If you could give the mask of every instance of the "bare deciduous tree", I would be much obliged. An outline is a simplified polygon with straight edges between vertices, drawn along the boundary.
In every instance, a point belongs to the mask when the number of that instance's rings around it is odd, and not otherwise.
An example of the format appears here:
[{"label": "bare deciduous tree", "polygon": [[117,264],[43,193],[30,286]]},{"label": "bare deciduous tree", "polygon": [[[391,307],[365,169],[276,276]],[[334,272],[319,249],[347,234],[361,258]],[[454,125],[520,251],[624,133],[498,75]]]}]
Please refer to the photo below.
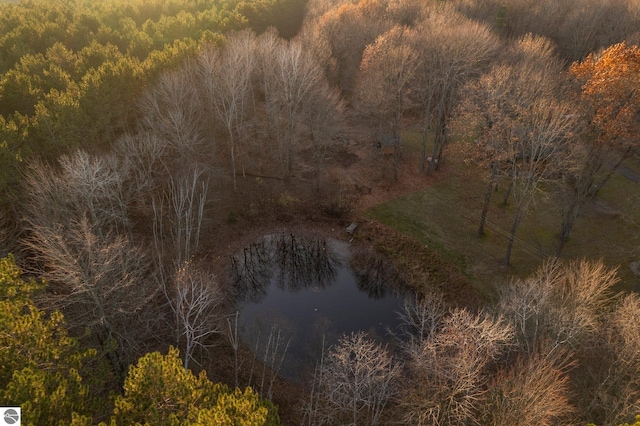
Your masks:
[{"label": "bare deciduous tree", "polygon": [[574,379],[575,404],[581,409],[582,419],[599,424],[619,424],[626,421],[631,421],[633,414],[640,412],[640,353],[637,349],[640,345],[640,297],[633,292],[622,296],[611,310],[604,311],[599,333],[584,344],[578,354],[581,362]]},{"label": "bare deciduous tree", "polygon": [[475,316],[464,310],[453,310],[451,314],[443,319],[440,330],[421,342],[422,344],[413,346],[409,352],[410,379],[400,403],[406,424],[419,425],[434,425],[465,424],[476,419],[486,392],[486,386],[489,379],[488,369],[512,342],[513,328],[500,318],[495,319],[485,314]]},{"label": "bare deciduous tree", "polygon": [[59,158],[59,170],[39,162],[32,163],[27,169],[25,178],[27,193],[24,212],[25,218],[31,225],[41,228],[50,228],[61,227],[65,230],[86,218],[94,231],[101,235],[113,231],[125,231],[129,229],[128,208],[129,196],[124,184],[125,180],[114,157],[109,156],[101,158],[91,156],[83,151],[78,151],[69,156],[64,155]]},{"label": "bare deciduous tree", "polygon": [[492,196],[500,180],[510,179],[509,188],[512,188],[513,181],[512,177],[514,156],[524,158],[525,154],[513,151],[514,145],[509,142],[521,137],[518,133],[520,117],[539,99],[552,98],[560,89],[558,76],[562,74],[562,63],[555,57],[550,41],[540,37],[527,36],[515,41],[505,55],[507,63],[494,66],[490,71],[474,81],[469,82],[463,89],[465,99],[458,107],[458,119],[466,124],[474,123],[480,133],[469,150],[474,161],[489,170],[490,174],[478,231],[478,235],[483,235],[485,223]]},{"label": "bare deciduous tree", "polygon": [[137,104],[141,114],[141,127],[146,131],[154,133],[168,142],[172,148],[172,154],[181,159],[183,165],[193,164],[203,152],[204,144],[201,121],[202,108],[200,104],[197,89],[196,80],[194,76],[195,64],[187,62],[185,66],[178,70],[161,74],[156,83],[145,91]]},{"label": "bare deciduous tree", "polygon": [[[26,176],[26,200],[24,212],[27,234],[24,245],[35,254],[34,273],[48,279],[50,291],[45,302],[63,311],[71,327],[77,330],[88,329],[87,337],[91,344],[106,351],[116,372],[121,373],[124,365],[135,358],[144,340],[139,337],[154,322],[142,308],[157,295],[157,290],[150,285],[152,274],[147,253],[130,242],[129,233],[128,209],[132,194],[126,184],[125,164],[115,156],[93,157],[80,150],[72,155],[60,157],[58,169],[39,163],[31,165]],[[139,329],[130,326],[132,321],[139,321]]]},{"label": "bare deciduous tree", "polygon": [[342,139],[346,130],[345,115],[346,107],[338,91],[329,87],[327,83],[323,81],[318,86],[316,92],[308,100],[309,104],[305,111],[306,123],[310,136],[312,142],[315,162],[316,184],[316,191],[320,192],[320,180],[325,158],[328,150],[333,143]]},{"label": "bare deciduous tree", "polygon": [[473,111],[469,114],[479,118],[480,138],[473,148],[481,152],[482,161],[491,171],[478,233],[484,233],[484,222],[493,190],[501,174],[508,179],[508,194],[514,202],[514,211],[504,263],[509,264],[516,232],[542,182],[557,178],[567,158],[577,125],[577,118],[568,102],[556,100],[561,87],[557,78],[562,73],[561,63],[553,56],[547,41],[541,38],[525,37],[516,43],[519,60],[511,64],[494,66],[492,70],[481,77],[467,88],[468,101],[463,104],[462,110]]},{"label": "bare deciduous tree", "polygon": [[487,400],[482,408],[480,423],[498,426],[507,426],[517,424],[522,424],[547,426],[569,423],[574,410],[569,401],[569,395],[570,391],[567,372],[570,366],[571,359],[563,350],[550,355],[537,353],[524,356],[519,356],[516,361],[497,373],[494,379],[489,385]]},{"label": "bare deciduous tree", "polygon": [[509,264],[517,229],[528,210],[542,182],[547,181],[557,176],[557,170],[561,168],[566,156],[569,141],[576,126],[570,105],[550,99],[538,99],[518,117],[517,130],[514,138],[510,140],[508,151],[512,156],[509,160],[512,198],[514,202],[514,211],[504,263]]},{"label": "bare deciduous tree", "polygon": [[[266,394],[268,398],[273,398],[273,386],[277,377],[289,347],[291,337],[287,337],[282,326],[274,324],[271,327],[265,343],[264,350],[262,371],[259,391]],[[268,379],[268,386],[266,388],[265,379]],[[257,343],[256,351],[260,348]]]},{"label": "bare deciduous tree", "polygon": [[532,353],[542,345],[549,345],[546,349],[549,353],[561,347],[575,347],[584,336],[597,330],[600,321],[611,298],[611,289],[617,281],[616,271],[607,269],[602,262],[576,261],[566,264],[553,259],[546,262],[531,276],[523,280],[518,280],[512,283],[502,291],[498,309],[514,326],[523,349],[528,353]]},{"label": "bare deciduous tree", "polygon": [[[170,178],[170,188],[157,200],[153,199],[154,220],[153,225],[156,253],[159,258],[159,265],[164,265],[165,256],[170,256],[174,265],[181,265],[191,260],[192,255],[198,248],[207,195],[208,181],[202,177],[202,172],[195,170],[191,174],[176,178]],[[165,237],[168,237],[171,244],[170,249],[166,251]]]},{"label": "bare deciduous tree", "polygon": [[176,321],[177,339],[178,344],[183,343],[184,367],[188,368],[189,362],[194,356],[194,352],[198,347],[205,348],[211,345],[206,341],[211,335],[222,333],[220,309],[224,297],[218,281],[214,275],[205,271],[202,267],[197,266],[190,262],[185,262],[176,272],[174,280],[174,287],[172,292],[166,292],[171,307],[174,313]]},{"label": "bare deciduous tree", "polygon": [[[640,297],[634,292],[623,297],[616,308],[613,318],[617,338],[610,343],[610,347],[615,348],[617,355],[616,363],[612,370],[617,372],[617,376],[614,384],[620,386],[620,390],[614,388],[609,390],[610,395],[618,396],[619,399],[610,402],[611,411],[620,422],[622,416],[627,416],[631,413],[637,413],[640,409],[640,353],[638,349],[640,345]],[[606,382],[600,382],[606,385]]]},{"label": "bare deciduous tree", "polygon": [[410,43],[412,37],[410,29],[404,27],[396,26],[378,37],[375,42],[368,45],[363,54],[357,81],[355,97],[362,116],[372,119],[374,127],[379,127],[379,131],[391,133],[394,142],[393,169],[394,181],[397,181],[401,146],[400,133],[404,116],[411,104],[409,95],[416,83],[415,76],[421,60],[419,53]]},{"label": "bare deciduous tree", "polygon": [[282,41],[271,47],[270,51],[263,51],[262,55],[271,55],[269,59],[265,58],[261,64],[267,68],[261,70],[264,74],[267,117],[276,142],[276,148],[284,179],[288,180],[291,174],[294,160],[294,150],[299,142],[300,127],[304,121],[304,115],[309,105],[309,98],[313,96],[324,81],[321,69],[311,55],[304,51],[302,44],[296,41],[286,42]]},{"label": "bare deciduous tree", "polygon": [[366,46],[373,42],[378,36],[393,26],[385,12],[386,2],[359,1],[361,2],[348,2],[340,7],[332,8],[327,8],[325,13],[305,25],[311,28],[305,32],[307,37],[306,42],[319,59],[322,58],[325,73],[330,83],[341,88],[345,97],[350,98],[354,87],[356,75]]},{"label": "bare deciduous tree", "polygon": [[418,72],[420,80],[415,86],[413,96],[421,111],[422,131],[423,135],[421,169],[425,169],[427,135],[430,129],[434,132],[434,140],[431,160],[427,167],[427,173],[432,173],[442,159],[443,150],[448,140],[448,131],[449,121],[458,97],[458,89],[483,71],[500,46],[498,38],[490,31],[489,27],[470,20],[458,13],[452,5],[445,3],[430,7],[425,17],[416,27],[414,45],[422,59],[422,66]]},{"label": "bare deciduous tree", "polygon": [[604,2],[593,0],[578,0],[569,4],[550,0],[543,0],[533,3],[526,0],[482,1],[456,0],[457,7],[473,19],[478,19],[493,25],[496,30],[511,37],[519,37],[529,33],[541,35],[555,42],[564,60],[569,62],[582,59],[591,52],[595,51],[626,39],[637,31],[640,16],[636,2],[627,0],[615,0]]},{"label": "bare deciduous tree", "polygon": [[[250,339],[254,341],[252,350],[253,354],[247,384],[254,387],[257,391],[269,398],[273,398],[273,390],[276,379],[279,375],[287,354],[292,337],[290,325],[284,320],[269,323],[262,323],[257,321],[247,327],[243,325],[245,342]],[[234,350],[234,366],[236,370],[240,367],[238,350],[238,313],[236,313],[234,321],[227,319],[228,330],[227,336]]]},{"label": "bare deciduous tree", "polygon": [[431,337],[442,325],[442,321],[448,312],[444,297],[441,293],[434,292],[429,294],[418,296],[414,298],[406,298],[402,311],[398,313],[402,326],[402,334],[398,337],[407,350],[411,351],[422,344],[423,341]]},{"label": "bare deciduous tree", "polygon": [[331,348],[319,367],[315,380],[314,389],[319,400],[313,413],[316,425],[329,424],[376,425],[381,423],[384,410],[390,398],[396,394],[400,368],[385,348],[367,338],[364,333],[360,332],[341,338],[337,345]]},{"label": "bare deciduous tree", "polygon": [[[66,225],[31,223],[27,247],[35,253],[35,259],[42,264],[42,271],[35,271],[48,281],[50,289],[45,298],[51,306],[62,310],[71,328],[88,329],[92,344],[107,351],[114,369],[118,374],[122,373],[126,363],[135,359],[139,331],[132,327],[131,321],[135,321],[147,304],[158,293],[148,284],[150,273],[150,262],[145,252],[131,243],[128,238],[110,231],[99,231],[97,226],[91,223],[87,217],[78,221],[72,220]],[[117,352],[111,347],[114,342],[118,345]],[[124,360],[119,355],[125,354]]]},{"label": "bare deciduous tree", "polygon": [[239,387],[239,370],[240,366],[239,357],[239,352],[238,354],[240,340],[238,334],[238,323],[239,311],[236,311],[233,315],[233,322],[230,317],[226,318],[227,327],[226,330],[226,334],[233,351],[234,382],[234,387]]},{"label": "bare deciduous tree", "polygon": [[162,177],[164,177],[168,171],[165,158],[169,151],[169,142],[152,132],[142,132],[134,135],[126,134],[120,137],[115,143],[113,147],[114,154],[120,162],[119,169],[122,175],[129,180],[130,197],[133,201],[148,200],[151,194],[155,193]]},{"label": "bare deciduous tree", "polygon": [[237,161],[241,151],[241,145],[242,139],[246,139],[244,129],[248,120],[251,105],[252,87],[252,81],[256,68],[255,52],[256,48],[256,37],[252,32],[244,31],[229,37],[223,49],[212,46],[203,51],[199,57],[199,80],[205,90],[207,104],[209,108],[223,125],[226,131],[229,144],[234,189],[236,189]]}]

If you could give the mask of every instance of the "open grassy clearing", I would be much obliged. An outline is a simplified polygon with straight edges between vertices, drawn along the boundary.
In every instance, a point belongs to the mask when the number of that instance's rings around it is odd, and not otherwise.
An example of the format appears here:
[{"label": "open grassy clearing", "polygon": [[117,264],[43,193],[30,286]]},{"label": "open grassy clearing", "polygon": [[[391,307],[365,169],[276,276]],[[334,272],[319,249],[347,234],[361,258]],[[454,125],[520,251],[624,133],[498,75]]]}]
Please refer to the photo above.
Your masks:
[{"label": "open grassy clearing", "polygon": [[[448,149],[441,173],[447,173],[446,177],[420,191],[403,196],[373,207],[364,214],[368,217],[377,220],[417,239],[457,265],[469,277],[479,293],[486,298],[493,297],[499,287],[515,276],[527,276],[544,260],[556,253],[556,234],[560,228],[560,217],[555,194],[540,192],[517,232],[510,266],[504,268],[503,263],[512,217],[511,204],[503,205],[504,185],[494,195],[487,220],[486,235],[478,238],[477,232],[486,184],[486,174],[475,166],[463,163],[462,144],[454,144]],[[640,185],[617,173],[600,192],[596,200],[585,208],[563,253],[563,258],[602,258],[608,266],[619,268],[620,289],[635,289],[640,287],[640,278],[635,276],[629,267],[630,262],[640,260],[640,196]],[[405,156],[419,156],[419,134],[403,135]],[[640,160],[633,158],[624,165],[640,173]]]}]

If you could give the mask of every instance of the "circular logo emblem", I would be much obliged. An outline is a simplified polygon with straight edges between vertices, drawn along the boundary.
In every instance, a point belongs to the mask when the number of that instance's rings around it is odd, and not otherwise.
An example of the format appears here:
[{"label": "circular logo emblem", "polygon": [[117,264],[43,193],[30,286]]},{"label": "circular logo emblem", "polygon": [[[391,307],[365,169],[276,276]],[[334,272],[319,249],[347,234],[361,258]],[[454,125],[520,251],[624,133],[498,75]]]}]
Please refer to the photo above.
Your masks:
[{"label": "circular logo emblem", "polygon": [[7,424],[12,425],[18,423],[19,419],[19,415],[17,411],[14,409],[10,408],[4,411],[4,422]]}]

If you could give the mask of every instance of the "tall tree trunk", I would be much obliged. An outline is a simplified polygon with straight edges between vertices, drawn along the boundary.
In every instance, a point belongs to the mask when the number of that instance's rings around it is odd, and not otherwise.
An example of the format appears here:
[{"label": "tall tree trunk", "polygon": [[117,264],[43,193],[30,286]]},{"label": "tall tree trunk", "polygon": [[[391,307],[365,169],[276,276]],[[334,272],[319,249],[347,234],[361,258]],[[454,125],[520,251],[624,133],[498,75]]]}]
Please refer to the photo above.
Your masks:
[{"label": "tall tree trunk", "polygon": [[565,244],[569,241],[570,235],[575,224],[581,208],[584,203],[584,198],[580,199],[578,194],[573,193],[571,200],[565,208],[563,208],[563,214],[560,234],[558,237],[558,244],[556,252],[556,256],[560,257],[564,248]]},{"label": "tall tree trunk", "polygon": [[294,125],[292,121],[294,119],[290,117],[287,126],[287,134],[285,135],[284,158],[284,174],[283,179],[286,184],[289,183],[293,168],[292,163],[293,140],[294,138],[293,133],[293,129]]},{"label": "tall tree trunk", "polygon": [[421,154],[420,171],[423,172],[425,171],[426,159],[426,155],[427,133],[427,126],[426,124],[423,128],[422,133],[421,150]]},{"label": "tall tree trunk", "polygon": [[434,170],[438,170],[442,155],[444,147],[446,143],[446,117],[444,113],[441,113],[437,120],[436,125],[434,137],[434,141],[431,159],[429,163],[427,171],[427,175],[430,175]]},{"label": "tall tree trunk", "polygon": [[558,239],[558,245],[556,251],[556,257],[560,257],[564,248],[565,244],[567,243],[569,239],[569,235],[571,232],[573,226],[571,225],[570,224],[568,228],[564,222],[562,226],[561,233]]},{"label": "tall tree trunk", "polygon": [[479,236],[485,235],[484,229],[489,208],[491,199],[493,194],[495,190],[497,179],[497,174],[495,164],[491,164],[491,173],[488,186],[485,193],[485,197],[484,204],[481,216],[479,227],[477,232]]},{"label": "tall tree trunk", "polygon": [[582,208],[588,200],[594,198],[597,192],[595,178],[596,174],[600,171],[603,165],[602,156],[602,147],[594,145],[591,149],[584,164],[578,173],[573,174],[569,171],[563,178],[563,187],[565,190],[563,195],[561,215],[562,214],[561,230],[558,236],[559,241],[556,252],[556,256],[560,256],[566,243],[568,242],[573,229]]},{"label": "tall tree trunk", "polygon": [[422,149],[420,161],[420,171],[424,173],[425,166],[427,159],[427,136],[432,120],[431,121],[432,114],[430,113],[431,109],[431,102],[433,98],[429,95],[426,105],[423,110],[424,112],[424,122],[422,126]]},{"label": "tall tree trunk", "polygon": [[628,158],[636,151],[630,147],[625,152],[615,164],[611,168],[600,182],[595,188],[592,195],[593,197],[597,196],[597,195],[600,190],[608,181],[611,177],[618,169],[624,161]]},{"label": "tall tree trunk", "polygon": [[320,172],[321,166],[319,162],[318,163],[316,166],[316,175],[315,190],[318,195],[320,194]]},{"label": "tall tree trunk", "polygon": [[230,149],[232,166],[233,186],[234,191],[238,190],[237,189],[237,182],[236,161],[236,152],[235,141],[231,130],[229,131],[230,141],[230,145],[231,145]]},{"label": "tall tree trunk", "polygon": [[509,239],[505,256],[504,261],[504,265],[507,266],[510,264],[510,259],[515,238],[515,234],[518,227],[521,219],[520,215],[522,210],[520,206],[518,206],[515,211],[514,216],[513,222],[511,228]]},{"label": "tall tree trunk", "polygon": [[398,172],[400,155],[401,143],[400,135],[396,132],[394,132],[394,139],[393,168],[393,172],[394,182],[398,182]]},{"label": "tall tree trunk", "polygon": [[443,157],[444,148],[448,142],[448,138],[447,131],[448,133],[446,118],[444,115],[442,118],[441,130],[440,141],[438,148],[437,154],[435,157],[435,171],[439,170],[440,164],[442,163]]},{"label": "tall tree trunk", "polygon": [[[422,129],[421,153],[421,158],[420,171],[423,172],[425,171],[426,159],[427,146],[428,138],[428,132],[431,122],[429,113],[425,113],[425,118]],[[427,106],[426,111],[429,111],[431,102],[429,101]]]},{"label": "tall tree trunk", "polygon": [[311,131],[311,137],[315,150],[316,170],[315,189],[317,194],[320,194],[320,185],[321,171],[323,163],[323,158],[325,153],[324,148],[320,146],[320,142],[314,135]]},{"label": "tall tree trunk", "polygon": [[512,188],[513,190],[514,181],[515,180],[511,179],[509,180],[509,184],[504,195],[501,205],[505,207],[508,203],[509,198],[511,194]]}]

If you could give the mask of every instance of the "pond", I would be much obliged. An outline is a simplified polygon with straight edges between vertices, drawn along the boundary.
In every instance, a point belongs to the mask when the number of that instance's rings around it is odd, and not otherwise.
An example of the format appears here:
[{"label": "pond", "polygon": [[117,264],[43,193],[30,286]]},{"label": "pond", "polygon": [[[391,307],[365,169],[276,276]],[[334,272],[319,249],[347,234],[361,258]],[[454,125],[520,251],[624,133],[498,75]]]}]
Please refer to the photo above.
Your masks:
[{"label": "pond", "polygon": [[399,325],[398,314],[404,303],[403,284],[392,264],[385,258],[369,250],[355,249],[346,242],[309,235],[282,234],[268,236],[244,249],[232,259],[236,293],[236,305],[239,312],[238,325],[240,338],[253,350],[258,359],[277,369],[283,378],[302,383],[324,351],[336,342],[341,335],[364,330],[371,337],[379,341],[393,343],[392,333]]}]

